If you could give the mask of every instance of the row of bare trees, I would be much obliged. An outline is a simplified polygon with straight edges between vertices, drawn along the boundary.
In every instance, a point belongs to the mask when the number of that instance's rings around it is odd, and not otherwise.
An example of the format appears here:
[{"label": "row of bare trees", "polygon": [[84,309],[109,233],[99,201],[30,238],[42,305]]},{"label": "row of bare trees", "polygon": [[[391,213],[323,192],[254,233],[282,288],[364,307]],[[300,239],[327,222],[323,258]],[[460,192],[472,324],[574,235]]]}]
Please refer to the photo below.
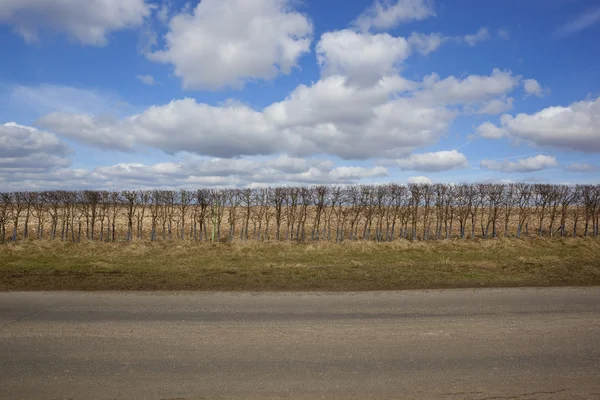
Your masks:
[{"label": "row of bare trees", "polygon": [[498,184],[434,184],[385,185],[292,187],[182,191],[57,191],[0,193],[0,242],[28,239],[47,239],[69,241],[94,240],[102,241],[161,240],[227,241],[242,240],[332,241],[357,240],[391,241],[396,239],[427,240],[458,238],[490,238],[502,236],[599,236],[600,185]]}]

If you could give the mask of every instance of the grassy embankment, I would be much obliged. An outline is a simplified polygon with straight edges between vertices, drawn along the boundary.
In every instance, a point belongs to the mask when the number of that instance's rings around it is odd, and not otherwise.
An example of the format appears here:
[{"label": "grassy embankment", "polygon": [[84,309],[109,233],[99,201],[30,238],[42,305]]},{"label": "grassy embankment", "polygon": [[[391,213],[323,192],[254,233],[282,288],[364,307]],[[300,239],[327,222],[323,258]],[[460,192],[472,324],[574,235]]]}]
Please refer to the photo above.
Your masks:
[{"label": "grassy embankment", "polygon": [[390,243],[361,242],[296,244],[284,243],[267,243],[201,244],[188,242],[72,243],[41,241],[18,242],[0,246],[0,290],[250,290],[254,291],[273,290],[386,290],[423,288],[600,285],[600,241],[592,238],[573,239],[510,239],[421,242],[398,241]]}]

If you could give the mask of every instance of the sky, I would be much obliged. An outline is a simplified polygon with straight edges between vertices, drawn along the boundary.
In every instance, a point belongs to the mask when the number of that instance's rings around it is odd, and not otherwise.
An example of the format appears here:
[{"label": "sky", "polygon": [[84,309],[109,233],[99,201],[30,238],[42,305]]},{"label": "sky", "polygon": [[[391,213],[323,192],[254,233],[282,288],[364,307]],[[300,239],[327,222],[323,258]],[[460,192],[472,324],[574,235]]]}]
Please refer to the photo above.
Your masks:
[{"label": "sky", "polygon": [[192,0],[0,0],[0,190],[205,188],[332,184],[504,182],[599,183],[600,173],[600,21],[600,3],[595,0]]}]

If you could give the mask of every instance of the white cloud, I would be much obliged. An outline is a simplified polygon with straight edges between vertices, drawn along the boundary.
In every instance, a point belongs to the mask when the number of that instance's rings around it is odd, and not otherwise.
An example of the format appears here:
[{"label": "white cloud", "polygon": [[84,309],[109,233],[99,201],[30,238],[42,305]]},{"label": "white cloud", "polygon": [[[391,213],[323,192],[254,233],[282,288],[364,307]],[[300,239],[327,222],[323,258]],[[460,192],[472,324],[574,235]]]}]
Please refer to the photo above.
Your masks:
[{"label": "white cloud", "polygon": [[520,78],[507,71],[494,70],[490,76],[473,75],[460,79],[452,76],[442,79],[436,75],[428,76],[421,82],[411,81],[398,76],[384,76],[371,85],[354,85],[345,76],[333,75],[325,77],[310,86],[300,85],[283,100],[258,110],[232,100],[218,106],[199,103],[193,98],[184,98],[131,113],[114,113],[52,112],[41,117],[37,122],[40,127],[85,144],[101,148],[133,152],[149,148],[157,149],[169,154],[191,152],[199,155],[224,158],[285,153],[295,156],[327,154],[347,159],[388,158],[393,159],[405,157],[417,149],[434,144],[447,132],[448,128],[460,112],[455,106],[478,109],[492,106],[495,98],[505,99],[506,93],[513,89]]},{"label": "white cloud", "polygon": [[492,160],[485,160],[481,161],[481,168],[504,172],[518,172],[520,173],[540,171],[547,168],[557,166],[558,162],[554,156],[540,155],[517,160],[516,162],[506,160],[502,161]]},{"label": "white cloud", "polygon": [[503,113],[512,109],[513,107],[514,98],[505,96],[497,99],[493,99],[485,103],[477,112],[479,114],[484,114],[495,115]]},{"label": "white cloud", "polygon": [[56,167],[65,167],[70,165],[69,157],[72,151],[66,144],[62,142],[53,134],[35,129],[31,127],[19,125],[13,122],[0,125],[0,170],[11,173],[15,170],[23,171],[38,170],[44,170]]},{"label": "white cloud", "polygon": [[550,146],[563,149],[578,150],[586,152],[600,152],[600,98],[593,100],[587,100],[573,103],[566,107],[559,106],[549,107],[531,115],[522,113],[514,117],[505,113],[501,118],[502,128],[515,138],[529,141],[540,146]]},{"label": "white cloud", "polygon": [[20,169],[0,169],[0,181],[6,190],[84,189],[154,189],[159,188],[172,189],[179,188],[196,189],[200,187],[246,187],[283,185],[330,184],[353,184],[387,176],[387,170],[382,167],[358,167],[350,166],[336,167],[330,160],[299,159],[283,155],[272,159],[243,158],[239,159],[212,159],[190,156],[169,162],[148,165],[141,163],[122,163],[98,167],[90,170],[84,169],[73,169],[60,167],[42,170]]},{"label": "white cloud", "polygon": [[397,0],[393,2],[390,0],[376,0],[366,11],[362,13],[353,24],[364,31],[372,29],[383,30],[392,28],[403,22],[414,20],[423,20],[435,15],[435,13],[432,0]]},{"label": "white cloud", "polygon": [[469,35],[465,35],[463,39],[470,47],[474,47],[475,45],[479,43],[487,40],[490,38],[490,34],[488,29],[484,27],[482,27],[474,34]]},{"label": "white cloud", "polygon": [[[163,24],[167,24],[172,15],[174,6],[172,2],[172,0],[163,0],[163,3],[156,9],[156,13],[155,14],[158,21]],[[186,7],[187,6],[191,5],[191,3],[186,3]]]},{"label": "white cloud", "polygon": [[495,125],[489,122],[485,122],[476,128],[476,132],[478,136],[489,139],[499,139],[503,137],[507,136],[507,132],[503,129],[499,128]]},{"label": "white cloud", "polygon": [[8,24],[28,42],[38,41],[39,30],[45,28],[66,34],[72,39],[85,45],[104,46],[108,41],[107,36],[112,32],[141,25],[146,17],[150,16],[150,7],[145,0],[97,0],[73,1],[22,0],[1,0],[0,5],[0,23]]},{"label": "white cloud", "polygon": [[471,75],[461,80],[453,76],[441,80],[439,75],[434,73],[424,78],[422,91],[415,93],[415,97],[423,100],[429,103],[440,104],[465,104],[488,100],[496,96],[502,96],[511,91],[519,84],[520,77],[514,75],[509,71],[502,71],[498,69],[493,69],[491,76]]},{"label": "white cloud", "polygon": [[414,176],[416,177],[411,177],[407,179],[407,183],[412,184],[431,184],[433,183],[431,179],[425,176]]},{"label": "white cloud", "polygon": [[437,33],[425,34],[421,33],[413,32],[408,39],[408,43],[418,52],[423,55],[427,55],[433,52],[439,48],[442,44],[449,40],[449,38],[442,35],[443,34]]},{"label": "white cloud", "polygon": [[329,32],[324,33],[316,47],[317,59],[322,71],[322,76],[342,75],[348,77],[350,82],[362,85],[371,85],[377,82],[383,77],[397,73],[397,66],[411,54],[411,49],[407,41],[400,37],[393,37],[386,33],[373,35],[368,33],[359,33],[349,30]]},{"label": "white cloud", "polygon": [[88,144],[97,147],[107,149],[115,149],[125,151],[129,151],[133,149],[134,141],[134,137],[132,133],[127,131],[127,122],[109,116],[103,117],[99,117],[83,114],[71,114],[56,112],[44,116],[35,123],[62,136]]},{"label": "white cloud", "polygon": [[337,167],[330,171],[330,177],[336,182],[353,181],[366,178],[386,177],[389,174],[386,168],[378,166],[372,168],[356,167],[345,167]]},{"label": "white cloud", "polygon": [[203,0],[191,11],[184,10],[170,19],[169,30],[165,36],[166,48],[147,55],[151,60],[173,64],[176,75],[182,79],[184,88],[193,89],[214,89],[225,87],[241,88],[247,81],[255,79],[269,80],[281,74],[287,74],[297,65],[299,58],[310,50],[312,27],[311,23],[306,16],[292,9],[290,0]]},{"label": "white cloud", "polygon": [[544,91],[539,83],[534,79],[524,79],[523,82],[525,92],[529,95],[534,95],[538,97],[543,97],[544,95]]},{"label": "white cloud", "polygon": [[469,166],[466,157],[461,153],[456,150],[450,151],[442,151],[419,154],[414,154],[404,158],[396,160],[396,165],[397,165],[404,170],[410,170],[428,172],[436,172],[449,170],[457,168],[463,168]]},{"label": "white cloud", "polygon": [[139,114],[122,119],[95,117],[83,114],[52,113],[41,118],[38,122],[40,126],[75,140],[102,147],[131,150],[137,145],[154,147],[169,153],[188,151],[203,155],[222,157],[233,157],[243,155],[263,155],[283,152],[297,155],[318,154],[331,154],[350,159],[377,157],[395,158],[410,153],[413,149],[434,143],[445,133],[456,114],[440,106],[431,106],[410,98],[390,98],[395,94],[411,88],[415,84],[400,78],[386,78],[373,87],[359,88],[348,84],[342,76],[331,76],[309,87],[300,84],[285,100],[258,111],[236,102],[217,107],[199,103],[192,99],[176,100],[161,106],[154,106]]},{"label": "white cloud", "polygon": [[568,166],[568,170],[572,172],[583,172],[587,173],[596,172],[600,170],[598,166],[588,163],[573,163]]},{"label": "white cloud", "polygon": [[586,12],[580,15],[576,18],[569,22],[561,26],[554,32],[554,36],[560,38],[568,37],[581,31],[591,27],[600,21],[600,7],[590,12]]},{"label": "white cloud", "polygon": [[137,75],[136,78],[138,80],[144,84],[147,85],[152,86],[155,84],[155,80],[153,76],[149,75]]}]

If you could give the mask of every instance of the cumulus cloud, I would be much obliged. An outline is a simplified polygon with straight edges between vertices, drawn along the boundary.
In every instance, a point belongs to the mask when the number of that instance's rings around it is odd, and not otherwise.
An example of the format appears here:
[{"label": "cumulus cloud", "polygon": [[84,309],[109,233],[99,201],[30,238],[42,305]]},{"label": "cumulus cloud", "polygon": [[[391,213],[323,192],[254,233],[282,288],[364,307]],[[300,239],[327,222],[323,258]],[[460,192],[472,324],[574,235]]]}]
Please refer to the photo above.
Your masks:
[{"label": "cumulus cloud", "polygon": [[469,165],[468,164],[466,157],[461,153],[456,150],[450,151],[442,151],[419,154],[414,154],[404,158],[396,160],[396,165],[397,165],[404,170],[410,170],[426,172],[436,172],[449,170],[457,168],[463,168]]},{"label": "cumulus cloud", "polygon": [[[72,110],[68,108],[45,114],[36,123],[39,127],[84,144],[104,149],[113,149],[132,152],[147,148],[157,149],[169,154],[189,152],[204,156],[227,158],[285,153],[295,156],[326,154],[348,159],[366,159],[371,158],[396,159],[406,157],[417,149],[434,144],[446,133],[450,125],[462,110],[487,108],[486,112],[492,112],[497,100],[505,104],[512,102],[506,95],[518,85],[520,78],[509,71],[493,70],[491,75],[473,75],[462,78],[451,76],[443,78],[434,73],[420,81],[407,80],[394,72],[386,73],[389,66],[379,71],[381,77],[370,84],[357,85],[349,77],[337,74],[327,75],[311,85],[300,84],[284,99],[259,109],[234,101],[228,101],[218,106],[201,103],[191,98],[184,98],[127,113],[119,112],[84,113],[76,107]],[[346,61],[348,53],[340,52],[336,59],[342,66]],[[339,71],[362,78],[360,69]]]},{"label": "cumulus cloud", "polygon": [[407,183],[412,184],[431,184],[433,183],[431,179],[425,176],[414,176],[416,177],[411,177],[407,179]]},{"label": "cumulus cloud", "polygon": [[249,187],[271,185],[352,184],[387,176],[387,169],[380,167],[335,166],[330,160],[304,159],[282,155],[272,159],[245,158],[233,159],[206,158],[191,156],[173,161],[154,164],[132,163],[122,163],[89,169],[55,168],[39,171],[21,169],[8,171],[0,168],[0,181],[7,190],[83,189],[154,189],[161,188],[170,189],[179,188],[196,189],[200,187]]},{"label": "cumulus cloud", "polygon": [[397,73],[397,66],[411,54],[411,48],[407,40],[401,37],[393,37],[386,33],[373,35],[368,33],[359,33],[349,30],[331,32],[325,32],[316,46],[317,59],[323,76],[342,75],[347,77],[351,82],[363,85],[371,85],[377,82],[383,77]]},{"label": "cumulus cloud", "polygon": [[572,172],[582,172],[587,173],[596,172],[600,170],[598,166],[588,163],[573,163],[568,166],[568,170]]},{"label": "cumulus cloud", "polygon": [[170,19],[163,49],[147,54],[151,60],[172,64],[176,75],[182,79],[184,89],[215,89],[223,87],[241,88],[247,81],[256,79],[269,80],[281,74],[287,74],[297,65],[299,58],[310,50],[312,25],[306,16],[292,9],[291,0],[202,0],[193,10],[184,10]]},{"label": "cumulus cloud", "polygon": [[396,0],[395,2],[391,0],[376,0],[370,7],[361,14],[353,24],[361,30],[366,31],[371,29],[384,30],[392,28],[403,22],[407,22],[413,20],[423,20],[436,15],[435,13],[432,0]]},{"label": "cumulus cloud", "polygon": [[559,106],[549,107],[533,114],[521,113],[514,117],[505,113],[501,118],[501,129],[507,132],[511,137],[528,141],[540,146],[549,146],[557,148],[575,150],[586,152],[600,152],[600,98],[593,100],[587,100],[573,103],[567,107]]},{"label": "cumulus cloud", "polygon": [[516,161],[502,160],[504,161],[491,160],[485,160],[481,161],[481,167],[485,169],[511,173],[514,172],[523,173],[540,171],[547,168],[557,166],[558,162],[554,156],[540,155],[522,159]]},{"label": "cumulus cloud", "polygon": [[372,168],[356,167],[345,167],[338,167],[331,170],[329,174],[331,179],[332,177],[335,182],[340,182],[355,181],[361,179],[368,178],[372,178],[385,177],[389,174],[385,167],[377,166]]},{"label": "cumulus cloud", "polygon": [[40,126],[75,140],[105,148],[132,150],[136,144],[160,149],[168,153],[188,151],[203,155],[222,157],[232,157],[244,155],[264,155],[282,152],[297,155],[330,154],[349,159],[362,159],[372,157],[384,157],[395,158],[410,153],[413,149],[434,143],[445,133],[456,114],[441,106],[429,105],[409,97],[392,97],[413,87],[414,83],[398,77],[382,79],[377,85],[365,88],[351,86],[342,76],[331,76],[310,86],[300,85],[285,100],[271,105],[262,110],[255,110],[243,104],[231,103],[218,107],[200,103],[193,99],[176,100],[166,105],[151,107],[142,113],[121,119],[96,117],[83,114],[50,113],[37,121]]},{"label": "cumulus cloud", "polygon": [[155,84],[155,80],[153,76],[149,75],[137,75],[136,78],[138,80],[144,84],[149,86],[153,86]]},{"label": "cumulus cloud", "polygon": [[463,37],[464,41],[469,45],[467,46],[473,47],[477,45],[479,43],[487,40],[490,38],[490,34],[488,29],[484,27],[482,27],[474,34],[466,35]]},{"label": "cumulus cloud", "polygon": [[507,132],[503,129],[499,128],[495,125],[489,122],[485,122],[476,128],[476,132],[478,136],[489,139],[499,139],[506,136]]},{"label": "cumulus cloud", "polygon": [[512,91],[520,83],[520,77],[515,75],[510,71],[502,71],[498,69],[493,69],[491,76],[471,75],[461,80],[453,76],[441,79],[439,75],[434,73],[424,78],[422,91],[415,93],[415,97],[430,103],[455,104],[463,104],[484,101],[497,96],[502,96]]},{"label": "cumulus cloud", "polygon": [[97,0],[75,1],[21,0],[2,0],[0,4],[0,23],[8,24],[28,42],[38,41],[39,30],[45,28],[66,34],[72,39],[85,45],[102,46],[106,45],[108,41],[107,36],[112,32],[141,25],[146,17],[150,16],[150,5],[144,0]]},{"label": "cumulus cloud", "polygon": [[44,116],[36,122],[37,124],[62,136],[96,147],[106,149],[113,149],[125,151],[133,150],[135,138],[132,132],[127,132],[127,122],[118,119],[110,116],[99,117],[85,114],[71,114],[58,112],[54,112]]},{"label": "cumulus cloud", "polygon": [[544,95],[544,91],[540,84],[534,79],[525,79],[523,82],[525,92],[529,95],[534,95],[538,97],[543,97]]},{"label": "cumulus cloud", "polygon": [[505,96],[497,99],[493,99],[489,101],[484,103],[482,107],[477,111],[478,114],[482,114],[495,115],[503,113],[512,109],[513,107],[514,98]]},{"label": "cumulus cloud", "polygon": [[31,127],[19,125],[13,122],[11,122],[0,125],[0,169],[13,173],[17,170],[21,171],[42,170],[58,167],[66,167],[70,165],[69,157],[72,152],[70,148],[53,134],[35,129]]}]

